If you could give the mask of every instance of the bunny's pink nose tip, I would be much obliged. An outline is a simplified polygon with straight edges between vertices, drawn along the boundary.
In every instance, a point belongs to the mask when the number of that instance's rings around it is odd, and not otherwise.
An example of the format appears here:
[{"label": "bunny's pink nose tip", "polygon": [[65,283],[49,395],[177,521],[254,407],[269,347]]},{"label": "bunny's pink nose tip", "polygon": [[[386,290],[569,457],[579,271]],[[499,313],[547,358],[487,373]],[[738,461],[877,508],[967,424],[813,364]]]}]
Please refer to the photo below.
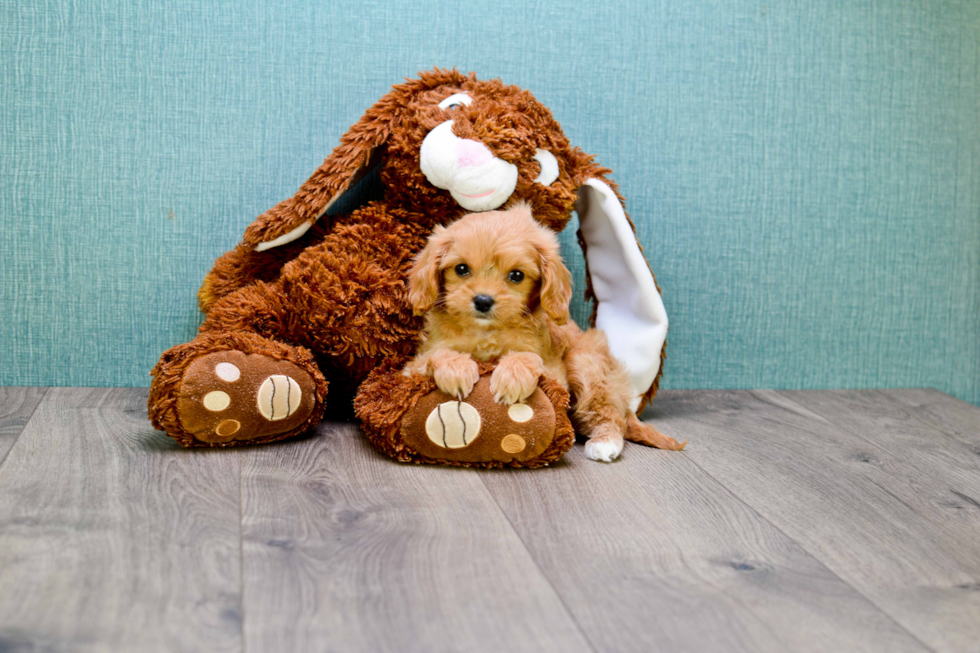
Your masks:
[{"label": "bunny's pink nose tip", "polygon": [[467,139],[460,139],[456,145],[456,155],[460,167],[475,166],[480,166],[485,164],[493,159],[493,154],[482,144],[476,141]]}]

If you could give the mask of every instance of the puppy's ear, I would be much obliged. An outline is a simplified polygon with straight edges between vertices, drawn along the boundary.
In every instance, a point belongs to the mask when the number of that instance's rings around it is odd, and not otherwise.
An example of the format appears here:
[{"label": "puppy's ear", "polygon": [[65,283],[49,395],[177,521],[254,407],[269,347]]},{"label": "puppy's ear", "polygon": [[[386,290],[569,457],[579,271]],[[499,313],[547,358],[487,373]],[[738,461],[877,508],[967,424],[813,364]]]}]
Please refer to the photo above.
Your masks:
[{"label": "puppy's ear", "polygon": [[418,255],[409,274],[409,290],[408,297],[415,315],[422,315],[432,309],[438,299],[441,283],[441,274],[440,265],[452,242],[451,237],[443,226],[436,226],[434,231],[427,245]]},{"label": "puppy's ear", "polygon": [[539,238],[535,245],[539,255],[540,279],[540,302],[542,307],[551,320],[560,325],[567,321],[572,290],[571,274],[562,261],[558,244],[552,235],[550,238]]}]

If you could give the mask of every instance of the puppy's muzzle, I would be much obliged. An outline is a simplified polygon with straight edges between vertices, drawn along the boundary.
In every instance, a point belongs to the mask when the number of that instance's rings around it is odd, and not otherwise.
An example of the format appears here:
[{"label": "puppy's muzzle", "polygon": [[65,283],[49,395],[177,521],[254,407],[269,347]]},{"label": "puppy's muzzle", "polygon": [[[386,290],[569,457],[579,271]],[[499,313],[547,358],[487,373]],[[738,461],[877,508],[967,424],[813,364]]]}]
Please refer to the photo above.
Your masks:
[{"label": "puppy's muzzle", "polygon": [[478,312],[486,314],[491,310],[495,302],[494,298],[485,294],[474,295],[473,302],[474,307]]}]

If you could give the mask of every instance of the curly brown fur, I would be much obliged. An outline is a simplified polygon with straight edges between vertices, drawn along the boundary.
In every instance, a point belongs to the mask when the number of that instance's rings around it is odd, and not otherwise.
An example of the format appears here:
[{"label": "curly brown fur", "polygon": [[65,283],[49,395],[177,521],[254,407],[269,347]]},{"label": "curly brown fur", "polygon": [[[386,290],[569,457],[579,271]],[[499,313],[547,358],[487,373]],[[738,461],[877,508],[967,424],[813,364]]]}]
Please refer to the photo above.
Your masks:
[{"label": "curly brown fur", "polygon": [[198,292],[198,301],[201,312],[206,313],[222,298],[242,288],[246,279],[250,282],[272,282],[277,279],[284,265],[299,256],[304,250],[321,241],[330,231],[330,221],[320,220],[303,237],[289,244],[262,252],[255,251],[240,244],[217,259],[205,278]]},{"label": "curly brown fur", "polygon": [[[529,92],[496,80],[477,80],[475,75],[436,69],[398,86],[367,111],[360,121],[341,139],[341,143],[291,199],[283,201],[258,218],[245,233],[244,243],[249,249],[279,237],[304,224],[319,218],[332,200],[352,185],[351,170],[360,170],[370,163],[373,151],[385,145],[380,174],[386,190],[385,205],[424,212],[438,222],[450,222],[465,212],[449,194],[433,187],[419,169],[419,150],[424,137],[447,118],[449,112],[437,106],[450,93],[467,92],[480,99],[479,104],[453,110],[454,132],[458,137],[479,139],[499,157],[518,165],[521,174],[513,196],[530,202],[538,220],[554,229],[562,229],[570,216],[581,180],[607,173],[577,148],[572,148],[549,110],[534,99]],[[549,187],[533,183],[539,168],[533,157],[536,148],[549,149],[565,166],[565,175]]]},{"label": "curly brown fur", "polygon": [[[556,423],[554,436],[544,451],[530,460],[505,462],[493,461],[474,463],[426,457],[406,443],[400,432],[404,416],[413,409],[420,398],[436,390],[437,386],[432,378],[419,375],[407,377],[401,371],[401,363],[392,361],[374,370],[363,383],[355,401],[356,414],[362,422],[365,435],[377,450],[401,462],[421,464],[434,464],[463,467],[499,468],[508,467],[533,469],[546,466],[559,460],[574,445],[574,430],[567,416],[569,405],[569,393],[556,381],[542,376],[538,386],[556,408]],[[483,362],[478,365],[479,375],[492,374],[497,366],[492,362]]]},{"label": "curly brown fur", "polygon": [[[218,259],[202,285],[198,301],[207,318],[196,341],[179,351],[203,353],[216,343],[233,342],[239,334],[258,334],[277,346],[301,345],[311,350],[324,374],[339,381],[332,390],[354,388],[374,368],[392,358],[405,359],[416,347],[423,321],[412,315],[407,298],[406,280],[411,261],[435,226],[452,222],[467,212],[447,192],[432,185],[420,169],[420,146],[428,132],[451,117],[457,137],[479,140],[496,156],[518,168],[516,187],[505,207],[526,201],[539,222],[558,231],[569,221],[580,185],[589,178],[602,179],[616,191],[605,170],[579,149],[572,147],[549,111],[528,92],[497,80],[479,80],[472,74],[436,69],[395,87],[364,114],[296,194],[259,216],[245,232],[242,244]],[[344,215],[326,215],[331,205],[375,165],[385,197]],[[181,368],[169,352],[161,358],[154,381],[154,397],[179,392]],[[557,160],[560,176],[550,184],[535,183],[541,167],[532,157],[538,147],[550,151]],[[474,98],[473,105],[444,110],[437,105],[447,96],[464,91]],[[331,411],[348,403],[348,396],[331,400]],[[270,344],[267,354],[274,355],[278,349]]]},{"label": "curly brown fur", "polygon": [[409,296],[415,312],[427,316],[423,342],[416,357],[406,365],[403,374],[430,377],[443,393],[466,398],[479,378],[478,361],[499,360],[490,381],[496,400],[507,405],[523,401],[535,390],[542,374],[556,381],[569,390],[573,399],[572,420],[581,433],[590,439],[586,446],[587,457],[607,461],[617,458],[622,449],[624,437],[662,448],[680,449],[684,446],[650,428],[644,429],[629,407],[631,388],[625,368],[611,355],[604,332],[594,329],[583,332],[567,318],[572,278],[560,259],[558,242],[552,231],[533,221],[529,207],[520,205],[510,210],[471,214],[445,228],[437,228],[411,270]]},{"label": "curly brown fur", "polygon": [[[254,333],[309,348],[335,368],[344,370],[352,383],[357,384],[380,362],[392,357],[406,357],[414,351],[422,320],[415,316],[405,299],[407,274],[415,254],[426,242],[426,229],[404,218],[401,211],[388,212],[375,205],[361,210],[372,215],[373,220],[361,223],[343,224],[284,266],[278,278],[272,282],[259,281],[232,292],[214,303],[200,328],[202,334]],[[335,401],[346,402],[350,397],[337,396]]]}]

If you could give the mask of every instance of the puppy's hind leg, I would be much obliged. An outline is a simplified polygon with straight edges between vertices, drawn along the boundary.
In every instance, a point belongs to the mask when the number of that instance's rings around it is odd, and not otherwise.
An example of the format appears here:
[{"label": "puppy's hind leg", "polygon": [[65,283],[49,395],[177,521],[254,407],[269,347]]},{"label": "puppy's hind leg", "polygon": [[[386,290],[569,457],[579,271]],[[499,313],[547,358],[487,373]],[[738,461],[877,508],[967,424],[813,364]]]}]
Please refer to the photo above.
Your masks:
[{"label": "puppy's hind leg", "polygon": [[579,335],[565,359],[569,387],[574,400],[572,419],[576,431],[590,438],[585,446],[586,457],[592,460],[610,462],[618,458],[624,448],[624,435],[627,429],[626,415],[628,410],[629,381],[624,369],[610,357],[603,333],[593,330]]},{"label": "puppy's hind leg", "polygon": [[588,459],[603,462],[611,462],[618,458],[622,452],[624,445],[624,439],[614,426],[607,424],[602,424],[594,429],[585,445],[585,454]]}]

